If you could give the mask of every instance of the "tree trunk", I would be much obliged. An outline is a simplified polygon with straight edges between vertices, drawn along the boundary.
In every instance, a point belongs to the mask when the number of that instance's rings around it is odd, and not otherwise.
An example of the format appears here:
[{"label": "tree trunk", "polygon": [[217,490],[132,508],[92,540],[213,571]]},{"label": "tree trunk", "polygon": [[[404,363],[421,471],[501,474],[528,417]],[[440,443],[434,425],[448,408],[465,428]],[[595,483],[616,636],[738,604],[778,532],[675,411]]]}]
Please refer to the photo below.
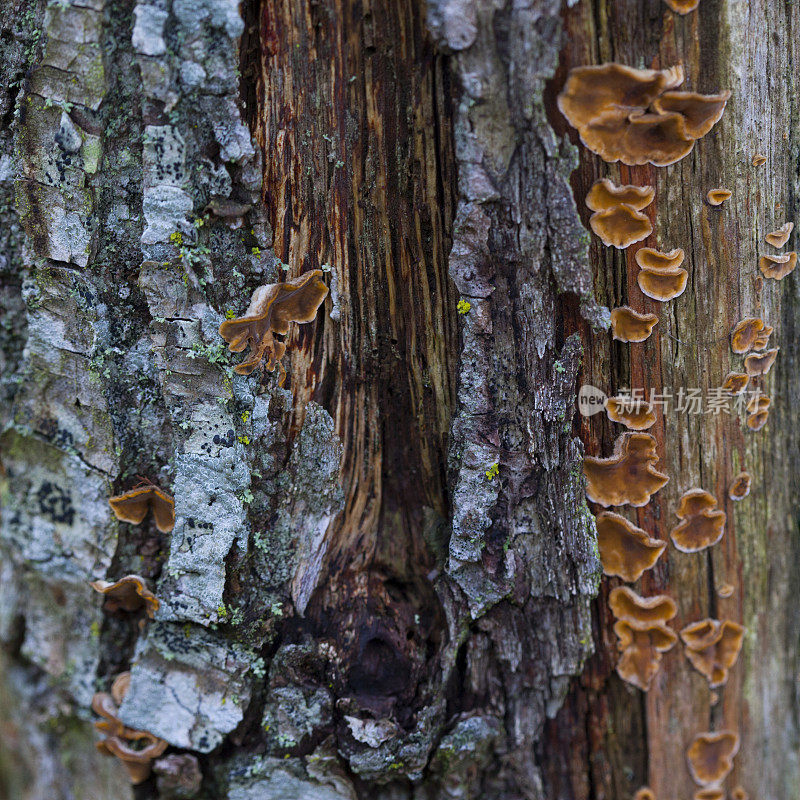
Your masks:
[{"label": "tree trunk", "polygon": [[[757,272],[765,233],[794,218],[796,188],[794,4],[701,0],[698,12],[678,17],[660,0],[534,0],[527,4],[464,0],[103,0],[15,0],[0,11],[1,524],[0,529],[0,798],[99,798],[361,799],[627,800],[644,783],[666,800],[695,792],[683,753],[698,731],[734,728],[743,742],[729,781],[758,798],[794,797],[800,787],[798,669],[797,420],[793,402],[794,274],[777,284]],[[653,430],[669,485],[630,519],[667,541],[679,495],[693,486],[711,490],[728,516],[724,540],[703,555],[669,550],[635,588],[645,594],[667,593],[679,604],[674,629],[707,616],[740,622],[748,629],[742,654],[716,704],[705,680],[674,647],[647,694],[620,681],[607,592],[620,580],[601,579],[593,517],[584,498],[583,453],[608,456],[620,426],[576,414],[577,386],[711,389],[734,367],[727,333],[746,316],[763,316],[782,350],[765,383],[773,401],[768,425],[752,434],[731,415],[660,414]],[[693,91],[734,91],[722,120],[682,161],[668,168],[607,165],[582,147],[554,104],[570,67],[609,61],[656,69],[683,62]],[[690,289],[670,305],[651,302],[638,289],[632,251],[613,251],[589,236],[584,197],[594,179],[654,185],[652,247],[685,249]],[[330,292],[313,323],[292,326],[286,338],[286,382],[264,370],[243,378],[217,330],[223,319],[242,315],[256,287],[296,277],[319,268]],[[169,747],[134,788],[120,761],[96,752],[91,699],[128,670],[131,683],[118,714],[126,727],[151,733]],[[175,497],[174,530],[117,521],[107,501],[135,485],[144,476]],[[108,608],[89,581],[141,575],[160,601],[155,617]],[[612,342],[606,308],[626,304],[660,315],[654,334],[641,345]],[[739,504],[727,499],[731,480],[741,467],[753,474],[753,492]],[[720,185],[734,193],[720,209],[704,204],[705,192]],[[716,596],[722,582],[735,587],[728,600]]]}]

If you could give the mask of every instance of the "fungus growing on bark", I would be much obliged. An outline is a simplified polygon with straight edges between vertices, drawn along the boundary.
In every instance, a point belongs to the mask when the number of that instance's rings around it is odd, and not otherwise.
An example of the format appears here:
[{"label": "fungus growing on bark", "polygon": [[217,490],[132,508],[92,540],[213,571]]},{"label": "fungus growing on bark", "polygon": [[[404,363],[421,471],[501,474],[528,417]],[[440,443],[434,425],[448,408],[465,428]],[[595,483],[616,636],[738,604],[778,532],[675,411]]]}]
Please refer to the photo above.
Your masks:
[{"label": "fungus growing on bark", "polygon": [[134,524],[140,524],[146,516],[148,510],[152,509],[154,520],[159,531],[166,533],[172,531],[175,522],[174,499],[158,487],[150,483],[140,485],[118,496],[109,498],[109,503],[117,519]]},{"label": "fungus growing on bark", "polygon": [[723,583],[717,591],[718,596],[724,599],[729,597],[733,595],[735,589],[733,585],[729,583]]},{"label": "fungus growing on bark", "polygon": [[652,680],[658,672],[662,654],[672,648],[677,640],[676,634],[664,625],[658,624],[638,627],[626,621],[619,620],[614,624],[614,631],[618,638],[618,648],[621,654],[616,667],[617,672],[623,680],[636,686],[644,691],[649,691]]},{"label": "fungus growing on bark", "polygon": [[250,304],[242,317],[224,321],[220,326],[219,333],[228,344],[229,351],[238,353],[250,347],[250,356],[233,369],[237,374],[249,375],[258,367],[266,356],[265,368],[271,372],[278,364],[284,377],[286,375],[280,362],[286,350],[285,343],[274,338],[274,334],[285,335],[291,322],[303,323],[312,322],[329,291],[321,279],[323,274],[322,270],[316,268],[290,281],[260,286],[253,293]]},{"label": "fungus growing on bark", "polygon": [[731,800],[749,800],[749,796],[742,786],[738,785],[731,791]]},{"label": "fungus growing on bark", "polygon": [[774,330],[772,326],[765,324],[763,329],[758,335],[752,347],[753,350],[759,351],[765,349],[769,343],[769,339]]},{"label": "fungus growing on bark", "polygon": [[648,338],[658,321],[658,317],[651,313],[642,314],[627,306],[611,309],[611,326],[614,339],[624,342],[642,342]]},{"label": "fungus growing on bark", "polygon": [[746,409],[749,413],[757,413],[766,410],[770,407],[771,403],[770,397],[757,391],[747,404]]},{"label": "fungus growing on bark", "polygon": [[602,512],[596,517],[597,541],[604,574],[610,576],[618,576],[628,582],[634,582],[646,571],[653,567],[666,547],[665,543],[653,538],[623,517],[613,512]]},{"label": "fungus growing on bark", "polygon": [[613,455],[608,458],[586,457],[584,461],[584,471],[586,478],[586,494],[589,499],[605,507],[622,505],[643,506],[647,504],[653,494],[659,490],[668,482],[669,478],[655,469],[654,465],[658,460],[656,449],[656,440],[648,433],[623,433],[616,440]]},{"label": "fungus growing on bark", "polygon": [[640,787],[634,795],[633,800],[656,800],[654,792],[648,787]]},{"label": "fungus growing on bark", "polygon": [[664,302],[680,296],[685,290],[688,278],[688,272],[682,268],[660,270],[648,269],[642,269],[637,276],[637,282],[642,292],[652,299]]},{"label": "fungus growing on bark", "polygon": [[769,411],[765,409],[766,410],[759,411],[748,416],[746,422],[748,428],[753,431],[756,432],[760,431],[764,426],[768,420],[769,415]]},{"label": "fungus growing on bark", "polygon": [[130,686],[130,672],[124,672],[117,677],[112,685],[111,693],[99,692],[94,695],[91,708],[104,719],[95,722],[95,728],[107,738],[97,744],[97,749],[105,755],[115,756],[121,760],[126,769],[133,784],[140,784],[149,777],[153,761],[164,752],[169,744],[148,732],[127,728],[118,717],[119,708]]},{"label": "fungus growing on bark", "polygon": [[693,800],[725,800],[725,793],[723,789],[719,788],[705,788],[697,791],[693,796]]},{"label": "fungus growing on bark", "polygon": [[652,233],[652,224],[647,216],[628,205],[615,205],[607,210],[594,212],[589,219],[591,230],[607,245],[620,249],[624,249],[636,242],[643,240]]},{"label": "fungus growing on bark", "polygon": [[631,430],[641,431],[649,429],[657,420],[650,404],[645,401],[622,396],[609,398],[606,402],[606,412],[610,420],[623,424]]},{"label": "fungus growing on bark", "polygon": [[105,608],[112,612],[119,610],[130,612],[136,612],[145,607],[148,616],[152,619],[159,606],[159,601],[156,597],[146,586],[144,579],[137,575],[128,575],[115,582],[103,580],[94,581],[90,583],[93,589],[105,595]]},{"label": "fungus growing on bark", "polygon": [[791,273],[795,269],[797,262],[797,251],[776,255],[761,255],[759,262],[759,269],[765,277],[777,280],[781,280]]},{"label": "fungus growing on bark", "polygon": [[678,550],[685,553],[699,552],[717,543],[723,537],[726,515],[723,511],[715,510],[716,500],[713,495],[702,489],[692,489],[682,494],[676,515],[681,521],[670,533],[673,543]]},{"label": "fungus growing on bark", "polygon": [[690,772],[695,782],[702,786],[713,785],[721,783],[733,767],[733,759],[738,751],[739,745],[739,736],[735,732],[727,731],[723,731],[716,733],[710,732],[698,734],[687,750],[687,760]]},{"label": "fungus growing on bark", "polygon": [[715,206],[719,206],[732,196],[732,191],[721,188],[711,189],[707,194],[707,200],[710,205]]},{"label": "fungus growing on bark", "polygon": [[744,392],[749,382],[749,376],[744,373],[738,373],[730,372],[723,381],[722,389],[730,394],[737,395]]},{"label": "fungus growing on bark", "polygon": [[741,471],[734,479],[729,491],[729,498],[734,501],[739,501],[745,498],[750,493],[751,483],[751,475],[745,471]]},{"label": "fungus growing on bark", "polygon": [[758,167],[756,166],[761,166],[765,164],[767,160],[766,156],[759,154],[755,154],[752,159],[752,165]]},{"label": "fungus growing on bark", "polygon": [[657,166],[665,166],[676,162],[688,154],[694,146],[694,141],[707,133],[723,113],[729,92],[705,96],[690,92],[671,91],[683,82],[683,70],[680,66],[664,70],[640,70],[614,63],[572,68],[557,101],[559,109],[578,132],[583,143],[607,162],[621,161],[628,165],[651,163]]},{"label": "fungus growing on bark", "polygon": [[621,205],[626,205],[639,212],[652,203],[655,195],[654,187],[648,186],[622,185],[618,186],[606,177],[594,183],[588,193],[585,201],[588,208],[595,212],[608,210]]},{"label": "fungus growing on bark", "polygon": [[689,13],[697,8],[700,0],[665,0],[666,3],[673,12],[684,15]]},{"label": "fungus growing on bark", "polygon": [[737,623],[729,620],[722,621],[706,619],[687,626],[681,630],[680,635],[684,643],[686,657],[690,662],[708,681],[711,688],[722,686],[727,682],[729,671],[737,661],[743,642],[744,628]]},{"label": "fungus growing on bark", "polygon": [[665,624],[677,614],[677,606],[671,598],[665,595],[658,595],[644,598],[627,586],[620,586],[612,590],[609,594],[609,606],[615,618],[628,623],[635,627]]},{"label": "fungus growing on bark", "polygon": [[760,353],[752,353],[745,358],[744,364],[746,372],[751,376],[762,376],[768,374],[775,361],[779,348],[774,348]]},{"label": "fungus growing on bark", "polygon": [[787,242],[794,227],[794,222],[787,222],[777,229],[769,233],[765,237],[765,241],[774,247],[779,248],[783,247]]},{"label": "fungus growing on bark", "polygon": [[647,247],[641,247],[635,254],[635,259],[640,268],[661,271],[666,271],[673,270],[681,266],[684,260],[685,256],[683,249],[677,248],[665,253],[653,248]]},{"label": "fungus growing on bark", "polygon": [[733,327],[731,338],[731,347],[734,353],[742,354],[750,350],[764,327],[764,322],[759,318],[751,318],[743,319]]}]

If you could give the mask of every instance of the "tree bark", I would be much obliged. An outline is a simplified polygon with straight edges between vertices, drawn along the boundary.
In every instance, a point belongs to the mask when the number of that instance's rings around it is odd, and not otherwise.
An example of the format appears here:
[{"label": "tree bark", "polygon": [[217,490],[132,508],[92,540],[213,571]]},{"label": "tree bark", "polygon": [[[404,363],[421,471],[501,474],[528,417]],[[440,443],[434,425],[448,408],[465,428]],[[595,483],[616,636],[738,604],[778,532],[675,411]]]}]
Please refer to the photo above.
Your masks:
[{"label": "tree bark", "polygon": [[[753,797],[791,797],[798,791],[798,578],[794,314],[795,278],[763,282],[756,268],[765,233],[794,216],[796,184],[794,4],[701,0],[699,10],[680,18],[659,0],[491,2],[484,0],[120,0],[15,1],[0,11],[0,298],[2,513],[0,520],[0,796],[15,798],[446,799],[625,800],[646,783],[663,799],[694,792],[683,753],[697,731],[728,727],[743,737],[729,785],[742,784]],[[607,595],[617,579],[601,579],[593,518],[584,498],[583,454],[608,455],[618,430],[603,415],[586,421],[576,414],[576,387],[716,387],[732,366],[727,334],[740,317],[761,315],[774,326],[780,358],[766,381],[773,400],[768,427],[754,435],[729,416],[660,415],[654,431],[669,485],[630,519],[666,541],[680,493],[698,485],[713,492],[728,515],[726,538],[705,556],[669,551],[636,588],[645,594],[668,593],[679,605],[675,628],[709,615],[743,623],[746,644],[718,703],[676,646],[647,695],[620,682]],[[734,91],[722,121],[684,160],[669,168],[609,166],[581,147],[553,102],[571,66],[614,60],[641,68],[683,63],[694,91]],[[652,303],[639,292],[633,257],[590,242],[584,194],[600,176],[657,187],[650,246],[686,249],[690,289],[670,305]],[[266,371],[242,378],[216,329],[224,318],[243,314],[254,288],[320,268],[331,291],[316,319],[287,334],[286,383]],[[132,680],[119,713],[125,726],[152,733],[170,746],[149,778],[133,789],[120,763],[95,752],[91,698],[128,669]],[[106,500],[134,485],[141,475],[175,495],[176,525],[171,533],[116,521]],[[155,620],[107,609],[88,581],[141,574],[161,602]],[[612,343],[607,308],[625,303],[660,316],[654,335],[641,345]],[[736,505],[727,499],[731,478],[745,466],[755,478],[751,496]],[[719,184],[734,194],[720,210],[704,205],[705,192]],[[715,594],[723,581],[736,587],[727,601]],[[750,166],[756,151],[769,156],[766,168]]]}]

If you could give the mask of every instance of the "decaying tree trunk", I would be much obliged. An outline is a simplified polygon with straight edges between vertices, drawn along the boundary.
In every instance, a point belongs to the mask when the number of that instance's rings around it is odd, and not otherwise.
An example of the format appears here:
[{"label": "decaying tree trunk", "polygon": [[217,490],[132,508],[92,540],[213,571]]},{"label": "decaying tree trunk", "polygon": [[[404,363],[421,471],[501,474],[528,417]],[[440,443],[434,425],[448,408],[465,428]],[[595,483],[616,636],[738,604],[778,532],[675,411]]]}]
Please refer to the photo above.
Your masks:
[{"label": "decaying tree trunk", "polygon": [[[692,795],[684,749],[698,731],[728,727],[743,738],[731,779],[757,798],[792,798],[800,788],[798,678],[796,413],[794,274],[779,283],[758,278],[764,234],[793,217],[797,180],[795,4],[702,0],[698,11],[678,17],[660,0],[530,0],[358,0],[15,0],[0,10],[1,523],[0,528],[0,797],[25,798],[436,799],[625,800],[647,782],[660,800]],[[750,434],[731,416],[662,414],[653,430],[670,484],[631,519],[666,540],[680,493],[697,485],[714,492],[728,515],[727,534],[708,556],[668,552],[637,587],[645,594],[668,593],[680,606],[675,628],[706,616],[734,619],[748,628],[743,653],[715,705],[705,680],[674,647],[647,695],[619,680],[607,594],[618,580],[601,579],[593,519],[583,495],[582,454],[608,455],[618,430],[603,415],[582,421],[574,406],[577,386],[668,388],[717,386],[732,365],[727,332],[744,316],[762,316],[774,326],[780,358],[766,382],[773,400],[769,424]],[[635,67],[685,66],[690,89],[734,92],[721,123],[684,160],[669,168],[609,166],[582,149],[554,103],[570,67],[615,60]],[[590,241],[583,198],[596,177],[656,186],[653,246],[685,248],[691,284],[684,296],[661,307],[641,296],[632,257]],[[245,310],[255,287],[321,269],[330,292],[315,321],[287,334],[286,383],[268,371],[240,377],[217,327]],[[120,761],[96,753],[91,700],[129,670],[131,683],[118,712],[124,726],[153,734],[169,747],[134,789]],[[176,524],[170,533],[115,520],[107,499],[135,485],[144,476],[175,496]],[[154,617],[108,608],[88,582],[140,574],[161,602]],[[625,304],[660,314],[654,335],[643,344],[612,344],[607,307]],[[736,505],[726,498],[732,476],[744,465],[755,478],[751,496]],[[720,210],[702,202],[716,185],[734,193]],[[714,592],[723,581],[735,587],[724,602]]]}]

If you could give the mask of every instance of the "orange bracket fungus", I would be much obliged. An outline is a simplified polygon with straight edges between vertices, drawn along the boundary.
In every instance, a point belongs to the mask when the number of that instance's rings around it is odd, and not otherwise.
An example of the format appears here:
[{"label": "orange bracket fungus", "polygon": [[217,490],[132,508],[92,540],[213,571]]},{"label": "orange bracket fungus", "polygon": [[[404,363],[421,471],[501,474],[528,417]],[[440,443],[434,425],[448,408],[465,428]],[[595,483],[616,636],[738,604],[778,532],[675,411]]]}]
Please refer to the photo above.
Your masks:
[{"label": "orange bracket fungus", "polygon": [[724,599],[728,598],[732,596],[735,590],[733,585],[729,583],[723,583],[717,591],[718,596]]},{"label": "orange bracket fungus", "polygon": [[329,291],[322,280],[323,270],[315,269],[287,282],[259,286],[253,293],[250,304],[242,317],[224,321],[220,326],[219,333],[225,339],[231,352],[242,352],[249,345],[251,351],[249,357],[233,369],[237,374],[249,375],[258,367],[266,355],[265,368],[271,373],[278,364],[284,377],[285,373],[280,362],[286,350],[285,342],[274,339],[274,334],[285,335],[291,322],[303,323],[312,322]]},{"label": "orange bracket fungus", "polygon": [[699,5],[700,0],[664,0],[670,9],[676,13],[683,15],[687,14],[696,9]]},{"label": "orange bracket fungus", "polygon": [[648,787],[642,787],[633,795],[633,800],[656,800],[654,792]]},{"label": "orange bracket fungus", "polygon": [[588,193],[585,201],[588,208],[595,212],[608,210],[621,205],[626,205],[637,211],[641,210],[651,204],[655,196],[655,190],[650,186],[644,186],[626,185],[618,186],[606,177],[594,183]]},{"label": "orange bracket fungus", "polygon": [[685,290],[688,278],[688,272],[682,268],[657,270],[653,269],[642,269],[637,276],[637,282],[642,292],[652,299],[664,302],[679,297]]},{"label": "orange bracket fungus", "polygon": [[617,621],[614,626],[614,631],[618,638],[618,648],[621,653],[616,669],[621,678],[643,690],[648,691],[653,678],[658,671],[662,653],[671,649],[677,641],[677,635],[665,625],[678,612],[675,603],[667,595],[643,598],[627,587],[618,587],[609,594],[609,605]]},{"label": "orange bracket fungus", "polygon": [[166,533],[172,531],[175,522],[174,499],[153,484],[148,483],[144,485],[140,485],[118,496],[109,498],[109,503],[117,519],[134,524],[141,524],[149,509],[152,509],[154,520],[159,531]]},{"label": "orange bracket fungus", "polygon": [[730,93],[706,96],[688,92],[672,91],[683,82],[684,74],[681,66],[660,70],[640,70],[616,63],[608,63],[600,65],[577,67],[570,71],[564,88],[557,98],[558,107],[572,126],[576,128],[584,145],[608,162],[620,161],[629,165],[652,164],[656,166],[667,166],[686,156],[692,149],[695,141],[709,131],[722,115]]},{"label": "orange bracket fungus", "polygon": [[624,342],[642,342],[648,338],[658,321],[658,317],[651,313],[642,314],[627,306],[622,306],[611,310],[611,326],[614,339]]},{"label": "orange bracket fungus", "polygon": [[768,161],[765,155],[759,154],[755,154],[752,159],[752,165],[757,167],[763,165]]},{"label": "orange bracket fungus", "polygon": [[769,413],[768,409],[764,409],[748,416],[746,422],[748,428],[755,432],[760,431],[768,421]]},{"label": "orange bracket fungus", "polygon": [[744,318],[734,326],[731,335],[731,347],[734,353],[741,354],[749,351],[755,343],[765,324],[760,318]]},{"label": "orange bracket fungus", "polygon": [[724,391],[734,395],[740,394],[744,392],[749,382],[749,376],[744,373],[735,373],[731,372],[726,377],[723,382],[722,388]]},{"label": "orange bracket fungus", "polygon": [[753,395],[753,396],[747,404],[746,409],[749,413],[754,414],[767,410],[771,404],[771,398],[765,394],[758,392]]},{"label": "orange bracket fungus", "polygon": [[752,347],[753,350],[764,350],[767,346],[770,338],[774,330],[772,326],[765,324],[763,329],[758,335]]},{"label": "orange bracket fungus", "polygon": [[744,363],[746,372],[751,376],[762,376],[768,374],[775,361],[779,348],[774,348],[760,353],[752,353],[746,357]]},{"label": "orange bracket fungus", "polygon": [[765,241],[774,247],[779,248],[783,247],[787,242],[794,227],[794,222],[787,222],[777,229],[769,233],[765,237]]},{"label": "orange bracket fungus", "polygon": [[739,784],[731,791],[731,800],[749,800],[749,796],[747,792]]},{"label": "orange bracket fungus", "polygon": [[728,672],[737,661],[742,645],[745,629],[739,624],[729,620],[722,621],[706,619],[687,626],[681,630],[680,635],[684,643],[686,657],[699,672],[706,677],[711,688],[722,686],[727,682]]},{"label": "orange bracket fungus", "polygon": [[759,264],[759,269],[765,277],[777,280],[781,280],[791,273],[795,269],[797,262],[797,252],[793,251],[788,253],[777,255],[764,255],[760,257]]},{"label": "orange bracket fungus", "polygon": [[667,253],[648,247],[642,247],[635,253],[635,259],[640,268],[660,271],[671,270],[680,267],[684,260],[685,256],[683,249],[677,248]]},{"label": "orange bracket fungus", "polygon": [[598,547],[604,574],[610,576],[618,576],[628,582],[634,582],[646,571],[653,567],[667,546],[664,542],[653,538],[623,517],[613,512],[601,512],[596,519]]},{"label": "orange bracket fungus", "polygon": [[654,465],[658,460],[655,438],[648,433],[623,433],[616,440],[613,455],[607,458],[586,457],[584,461],[584,471],[586,479],[586,494],[590,500],[605,507],[629,504],[638,507],[646,505],[653,494],[659,490],[668,482],[669,478],[655,469]]},{"label": "orange bracket fungus", "polygon": [[701,551],[717,543],[724,534],[726,515],[723,511],[714,510],[717,504],[715,497],[703,489],[692,489],[682,494],[676,515],[681,521],[670,533],[673,543],[678,550],[685,553],[693,553]]},{"label": "orange bracket fungus", "polygon": [[732,192],[729,190],[721,188],[711,189],[707,194],[707,200],[710,205],[715,206],[719,206],[732,196]]},{"label": "orange bracket fungus", "polygon": [[647,430],[655,424],[656,418],[650,404],[643,400],[623,396],[608,398],[606,402],[606,412],[610,420],[623,424],[630,429],[638,431]]},{"label": "orange bracket fungus", "polygon": [[117,677],[112,685],[111,693],[99,692],[94,695],[91,708],[104,719],[95,722],[95,728],[107,738],[97,744],[97,748],[101,753],[119,758],[125,767],[133,784],[143,783],[150,775],[153,761],[161,755],[169,744],[148,732],[135,730],[125,727],[118,717],[118,710],[130,686],[130,672],[124,672]]},{"label": "orange bracket fungus", "polygon": [[708,732],[697,735],[687,750],[687,760],[690,772],[694,780],[698,785],[705,786],[719,784],[733,768],[733,759],[738,751],[739,745],[739,737],[737,733],[729,731],[723,731],[718,733]]},{"label": "orange bracket fungus", "polygon": [[607,245],[623,250],[632,244],[644,239],[652,233],[652,224],[647,216],[628,205],[621,204],[606,210],[593,213],[589,220],[592,231]]},{"label": "orange bracket fungus", "polygon": [[144,579],[137,575],[127,575],[117,581],[98,580],[89,583],[93,589],[105,596],[105,605],[106,609],[113,612],[119,610],[130,612],[135,612],[145,608],[149,617],[153,618],[160,604],[158,599],[146,586]]},{"label": "orange bracket fungus", "polygon": [[725,800],[725,793],[723,789],[710,787],[698,790],[694,795],[692,800]]},{"label": "orange bracket fungus", "polygon": [[745,498],[750,493],[751,483],[751,475],[745,471],[741,471],[734,479],[729,492],[730,499],[734,501],[739,501]]}]

